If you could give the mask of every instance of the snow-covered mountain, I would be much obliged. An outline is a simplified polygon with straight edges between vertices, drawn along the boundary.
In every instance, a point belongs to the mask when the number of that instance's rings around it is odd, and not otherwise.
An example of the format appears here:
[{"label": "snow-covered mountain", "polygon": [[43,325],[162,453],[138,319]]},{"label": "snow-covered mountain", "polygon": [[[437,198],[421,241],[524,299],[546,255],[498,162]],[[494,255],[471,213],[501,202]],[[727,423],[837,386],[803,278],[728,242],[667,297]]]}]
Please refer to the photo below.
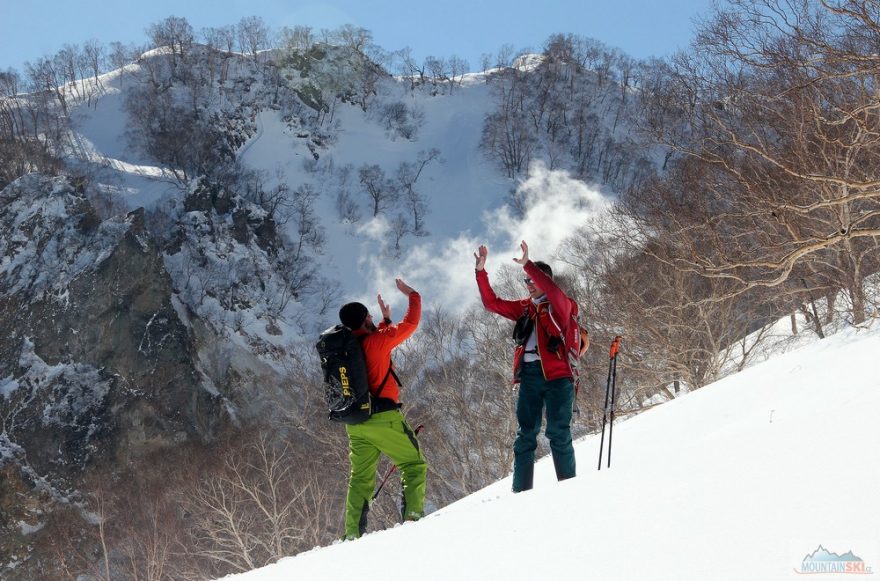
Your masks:
[{"label": "snow-covered mountain", "polygon": [[[315,112],[299,101],[311,77],[289,65],[290,84],[297,96],[296,106],[273,100],[273,90],[245,57],[231,58],[230,73],[220,97],[208,99],[208,107],[224,114],[240,163],[258,172],[266,190],[283,186],[289,193],[307,191],[314,199],[314,210],[325,241],[320,254],[321,270],[345,299],[373,301],[377,292],[391,290],[395,276],[402,276],[427,297],[427,302],[460,311],[475,300],[468,264],[471,251],[481,242],[513,256],[522,238],[527,238],[538,254],[554,256],[560,243],[605,203],[601,187],[584,183],[535,155],[533,165],[515,181],[506,176],[480,147],[485,119],[498,106],[493,91],[501,81],[501,71],[465,75],[452,85],[412,87],[408,80],[382,76],[375,83],[367,111],[352,99],[334,103],[333,121],[315,127]],[[153,207],[181,197],[183,192],[169,171],[133,145],[126,99],[151,74],[168,54],[154,50],[126,69],[104,76],[101,95],[90,108],[82,104],[73,108],[72,156],[87,161],[93,183],[118,196],[128,208]],[[417,236],[404,230],[402,241],[395,232],[399,219],[408,218],[405,198],[392,202],[396,206],[374,215],[358,173],[365,166],[377,167],[383,182],[395,182],[403,171],[421,166],[418,178],[410,184],[424,204],[423,221]],[[307,327],[310,332],[332,321],[324,313]],[[300,221],[288,220],[286,233],[296,240]],[[436,277],[437,269],[448,270],[450,264],[460,265],[450,276]],[[522,59],[520,66],[535,68],[541,59]],[[520,202],[516,212],[508,204],[515,191]],[[401,306],[393,292],[386,292],[394,306]],[[305,312],[314,313],[315,305],[305,304]],[[348,211],[340,210],[340,203],[348,203]]]},{"label": "snow-covered mountain", "polygon": [[508,477],[417,522],[315,550],[245,574],[227,577],[231,581],[272,581],[286,579],[335,580],[356,570],[361,579],[593,579],[614,580],[795,579],[803,573],[819,573],[814,561],[832,553],[854,556],[863,573],[876,573],[880,567],[880,465],[874,460],[880,437],[880,368],[876,354],[880,348],[880,329],[848,329],[824,340],[781,355],[614,426],[612,466],[597,472],[599,435],[587,436],[576,443],[579,476],[557,484],[549,458],[537,463],[535,490],[513,496]]}]

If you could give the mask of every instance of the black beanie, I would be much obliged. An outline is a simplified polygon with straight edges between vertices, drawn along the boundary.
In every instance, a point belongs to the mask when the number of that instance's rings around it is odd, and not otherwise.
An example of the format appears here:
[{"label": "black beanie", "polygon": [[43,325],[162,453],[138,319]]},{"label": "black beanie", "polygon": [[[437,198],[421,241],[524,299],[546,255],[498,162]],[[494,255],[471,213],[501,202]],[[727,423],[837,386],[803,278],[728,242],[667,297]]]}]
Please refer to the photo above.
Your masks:
[{"label": "black beanie", "polygon": [[534,261],[535,266],[536,266],[549,277],[552,279],[553,275],[552,269],[549,265],[544,262],[540,261]]},{"label": "black beanie", "polygon": [[366,319],[368,311],[367,307],[358,302],[351,302],[344,305],[339,312],[339,319],[342,324],[352,330],[360,329]]}]

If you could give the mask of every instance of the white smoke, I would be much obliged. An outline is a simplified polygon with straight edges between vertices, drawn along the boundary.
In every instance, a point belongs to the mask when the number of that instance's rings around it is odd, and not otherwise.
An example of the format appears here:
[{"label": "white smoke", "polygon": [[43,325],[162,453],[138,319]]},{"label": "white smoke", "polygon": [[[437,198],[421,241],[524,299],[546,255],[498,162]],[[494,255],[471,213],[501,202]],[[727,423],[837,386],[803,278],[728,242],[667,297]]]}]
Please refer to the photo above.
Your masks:
[{"label": "white smoke", "polygon": [[[503,265],[513,265],[512,259],[521,256],[520,243],[523,239],[529,244],[530,258],[549,262],[557,272],[564,272],[565,264],[552,262],[562,243],[606,207],[610,200],[596,189],[560,170],[549,170],[543,163],[537,162],[530,167],[528,176],[518,187],[515,196],[522,201],[522,216],[517,215],[508,205],[483,215],[485,231],[475,234],[466,231],[451,239],[420,244],[404,251],[399,262],[390,265],[377,254],[361,257],[367,264],[368,280],[392,307],[402,307],[406,301],[394,286],[394,278],[401,278],[424,296],[426,309],[436,305],[448,312],[460,313],[479,300],[474,275],[474,253],[481,244],[488,245],[490,252],[487,269],[491,277]],[[363,234],[372,234],[377,243],[382,229],[373,225],[362,230]],[[394,313],[395,320],[402,315],[399,308]]]},{"label": "white smoke", "polygon": [[[501,241],[507,240],[504,251],[511,253],[511,258],[521,256],[520,242],[524,240],[529,244],[530,258],[550,263],[557,254],[561,244],[592,218],[596,217],[609,202],[599,191],[572,177],[566,171],[550,170],[540,161],[530,165],[529,176],[518,188],[516,195],[523,203],[524,215],[518,218],[508,206],[501,208],[491,219],[486,220],[491,238]],[[555,271],[562,271],[565,265],[552,265]]]}]

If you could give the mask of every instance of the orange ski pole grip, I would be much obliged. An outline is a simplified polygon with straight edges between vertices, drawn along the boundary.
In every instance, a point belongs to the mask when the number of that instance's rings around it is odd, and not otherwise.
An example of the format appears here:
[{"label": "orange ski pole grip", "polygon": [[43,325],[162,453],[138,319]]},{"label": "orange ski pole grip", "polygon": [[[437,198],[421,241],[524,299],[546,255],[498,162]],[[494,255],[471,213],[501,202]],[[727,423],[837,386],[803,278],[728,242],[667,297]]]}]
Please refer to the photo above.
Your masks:
[{"label": "orange ski pole grip", "polygon": [[612,342],[610,349],[610,358],[613,359],[615,358],[619,351],[620,346],[620,342],[622,338],[621,336],[616,336]]}]

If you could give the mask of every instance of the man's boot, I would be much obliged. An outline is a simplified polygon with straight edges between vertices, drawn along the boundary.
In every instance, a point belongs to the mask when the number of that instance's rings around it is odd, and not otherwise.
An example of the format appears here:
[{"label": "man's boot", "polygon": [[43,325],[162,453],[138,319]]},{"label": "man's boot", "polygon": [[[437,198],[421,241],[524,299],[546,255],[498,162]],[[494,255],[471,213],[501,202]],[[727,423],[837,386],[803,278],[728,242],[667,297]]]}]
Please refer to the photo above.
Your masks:
[{"label": "man's boot", "polygon": [[514,470],[512,491],[516,493],[532,489],[533,485],[534,463],[530,463],[523,466],[515,466]]},{"label": "man's boot", "polygon": [[566,479],[573,478],[576,474],[574,462],[574,455],[573,454],[552,454],[552,457],[558,482]]}]

